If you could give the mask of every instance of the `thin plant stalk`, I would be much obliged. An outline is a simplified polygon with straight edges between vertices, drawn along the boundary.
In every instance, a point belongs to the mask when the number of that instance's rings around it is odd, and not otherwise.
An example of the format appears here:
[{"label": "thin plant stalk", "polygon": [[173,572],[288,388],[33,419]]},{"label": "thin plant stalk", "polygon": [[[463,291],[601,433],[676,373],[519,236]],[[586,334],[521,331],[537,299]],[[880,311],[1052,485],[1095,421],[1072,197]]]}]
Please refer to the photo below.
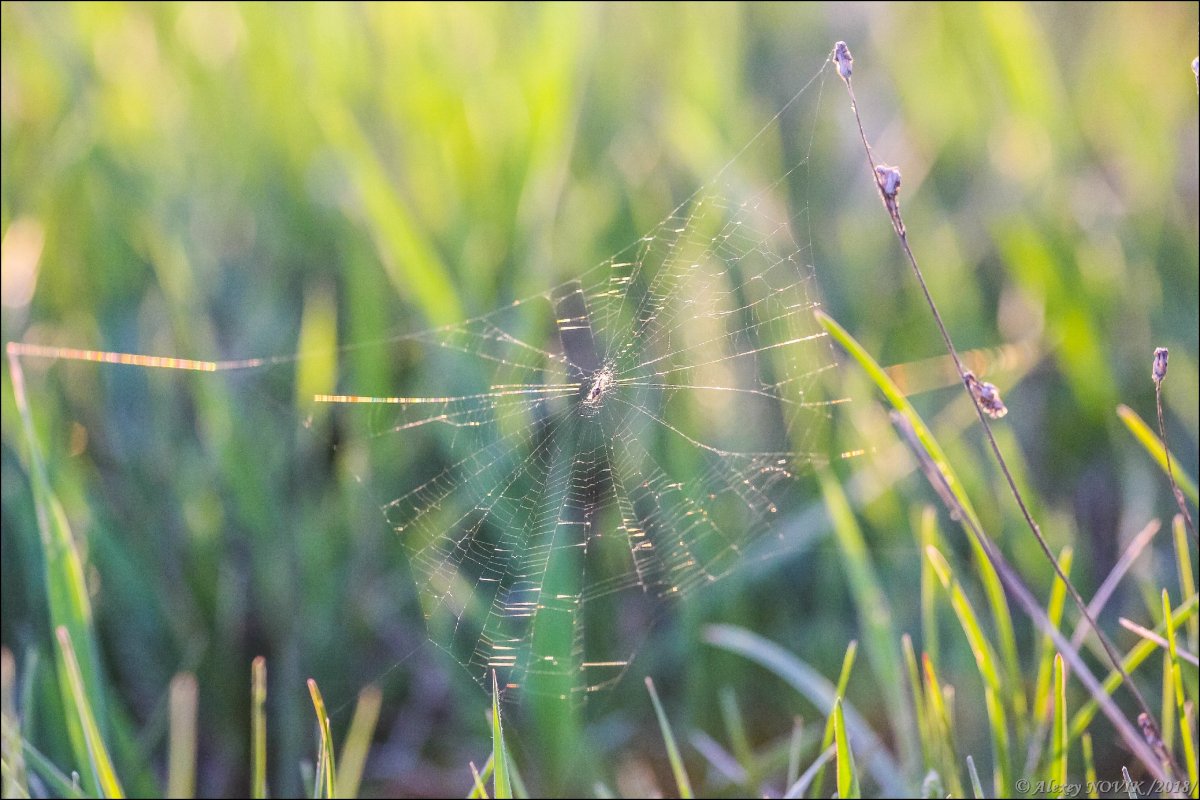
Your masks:
[{"label": "thin plant stalk", "polygon": [[1167,436],[1164,415],[1162,397],[1162,384],[1167,374],[1168,354],[1167,348],[1156,348],[1152,375],[1155,386],[1157,419],[1160,437],[1166,461],[1166,470],[1173,496],[1182,515],[1188,529],[1194,538],[1200,539],[1181,490],[1178,485],[1175,478]]},{"label": "thin plant stalk", "polygon": [[[1095,631],[1109,659],[1118,670],[1122,670],[1120,658],[1111,642],[1095,621],[1078,591],[1063,572],[1017,486],[988,422],[984,398],[991,399],[989,395],[978,390],[979,382],[963,364],[908,241],[897,198],[899,187],[899,170],[878,165],[865,133],[852,84],[852,58],[846,43],[838,42],[831,57],[847,89],[853,113],[875,183],[890,217],[895,232],[920,287],[940,333],[974,407],[989,444],[1021,513],[1049,563],[1067,587],[1080,612]],[[1133,682],[1126,677],[1125,683],[1153,732],[1157,733],[1158,725],[1142,693]],[[1003,413],[1002,403],[999,413],[993,412],[997,417]]]}]

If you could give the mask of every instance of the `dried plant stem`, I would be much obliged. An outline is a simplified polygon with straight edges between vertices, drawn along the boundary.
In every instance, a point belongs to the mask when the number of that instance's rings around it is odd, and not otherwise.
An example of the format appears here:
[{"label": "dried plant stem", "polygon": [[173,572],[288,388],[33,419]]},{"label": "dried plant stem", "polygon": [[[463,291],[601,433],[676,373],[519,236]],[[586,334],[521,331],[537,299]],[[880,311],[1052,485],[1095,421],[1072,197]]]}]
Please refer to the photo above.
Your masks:
[{"label": "dried plant stem", "polygon": [[[1020,511],[1049,563],[1067,588],[1080,613],[1095,632],[1114,668],[1121,676],[1146,720],[1156,734],[1159,729],[1155,717],[1141,692],[1126,673],[1116,650],[1088,610],[1087,604],[1059,565],[1019,490],[991,429],[987,416],[971,389],[971,375],[963,364],[908,241],[897,198],[899,187],[899,172],[893,168],[881,167],[876,161],[865,133],[851,79],[851,56],[844,43],[839,42],[832,57],[847,89],[852,109],[872,174],[903,250],[920,286],[942,338],[969,395],[990,446]],[[988,552],[1000,557],[997,549],[988,547]]]},{"label": "dried plant stem", "polygon": [[1162,398],[1162,380],[1155,380],[1157,417],[1159,430],[1159,435],[1162,442],[1166,460],[1166,471],[1175,500],[1188,529],[1193,537],[1200,541],[1200,537],[1187,507],[1186,501],[1174,477],[1170,451],[1167,440]]}]

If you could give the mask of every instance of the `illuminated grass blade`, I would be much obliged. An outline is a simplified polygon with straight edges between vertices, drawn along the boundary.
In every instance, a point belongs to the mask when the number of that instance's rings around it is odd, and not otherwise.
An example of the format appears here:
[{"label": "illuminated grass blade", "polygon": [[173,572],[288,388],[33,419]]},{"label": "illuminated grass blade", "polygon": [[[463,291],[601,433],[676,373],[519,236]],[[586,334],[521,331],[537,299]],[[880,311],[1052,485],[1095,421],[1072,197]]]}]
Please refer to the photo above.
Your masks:
[{"label": "illuminated grass blade", "polygon": [[189,798],[194,796],[196,765],[197,730],[197,703],[198,689],[195,675],[186,672],[174,675],[169,688],[169,737],[167,783],[167,796],[175,798]]},{"label": "illuminated grass blade", "polygon": [[[845,695],[851,673],[856,659],[857,649],[857,640],[851,640],[846,648],[835,691],[835,708]],[[834,716],[832,710],[827,716],[820,748],[825,749],[834,745],[835,733]],[[823,784],[824,776],[824,768],[818,770],[814,784],[814,788],[819,792]]]},{"label": "illuminated grass blade", "polygon": [[694,794],[672,731],[651,678],[647,675],[645,682],[648,691],[656,714],[667,751],[668,758],[680,797],[686,799],[693,798]]},{"label": "illuminated grass blade", "polygon": [[1178,656],[1174,622],[1168,590],[1162,589],[1162,602],[1165,632],[1169,646],[1168,653],[1170,674],[1180,728],[1181,742],[1189,780],[1189,796],[1195,797],[1198,790],[1198,757],[1194,735],[1189,722],[1185,700],[1181,669]]},{"label": "illuminated grass blade", "polygon": [[1085,779],[1088,790],[1088,794],[1089,798],[1099,798],[1098,783],[1094,760],[1091,735],[1086,733],[1082,737],[1081,741],[1085,770]]},{"label": "illuminated grass blade", "polygon": [[[1122,403],[1117,408],[1117,413],[1121,420],[1137,440],[1166,474],[1167,470],[1167,459],[1166,452],[1158,435],[1134,410]],[[1172,453],[1171,462],[1172,470],[1177,485],[1194,505],[1200,503],[1200,496],[1195,479],[1180,468],[1180,460]]]},{"label": "illuminated grass blade", "polygon": [[251,797],[260,800],[266,797],[266,728],[265,705],[267,694],[267,679],[265,657],[259,656],[252,661],[251,704]]},{"label": "illuminated grass blade", "polygon": [[87,751],[87,762],[94,780],[101,790],[102,796],[110,798],[122,798],[124,794],[97,724],[84,684],[78,661],[68,629],[63,625],[55,630],[66,672],[66,677],[70,692],[70,701],[73,706],[86,743]]},{"label": "illuminated grass blade", "polygon": [[837,759],[837,788],[839,798],[857,798],[861,797],[859,781],[846,731],[841,698],[835,701],[833,716]]},{"label": "illuminated grass blade", "polygon": [[901,638],[901,645],[909,686],[910,693],[915,713],[922,757],[922,771],[928,770],[936,756],[935,745],[931,735],[926,702],[924,696],[918,665],[910,636],[906,633]]},{"label": "illuminated grass blade", "polygon": [[[73,646],[83,695],[98,731],[107,731],[107,720],[98,658],[92,625],[92,611],[84,576],[83,560],[77,547],[64,510],[53,490],[35,433],[24,386],[23,372],[14,345],[10,341],[7,351],[14,396],[28,447],[28,467],[44,562],[49,618],[53,629],[65,629]],[[75,759],[83,766],[90,761],[90,744],[77,716],[68,713],[66,723]],[[64,706],[70,708],[76,701],[68,676],[69,671],[61,647],[57,651],[57,667],[59,687]],[[85,769],[82,776],[82,787],[86,793],[96,795],[104,790],[93,773]]]},{"label": "illuminated grass blade", "polygon": [[320,749],[317,770],[317,778],[315,785],[318,795],[323,791],[326,798],[331,798],[335,796],[336,781],[336,772],[334,748],[328,715],[320,692],[315,680],[310,678],[307,682],[317,719],[320,735]]},{"label": "illuminated grass blade", "polygon": [[883,693],[895,739],[899,742],[904,763],[912,769],[918,761],[916,746],[918,742],[911,710],[904,696],[901,657],[896,645],[897,639],[888,602],[869,554],[863,534],[842,488],[829,469],[819,469],[818,476],[826,507],[830,515],[849,584],[865,639],[866,654]]},{"label": "illuminated grass blade", "polygon": [[[834,701],[838,695],[835,687],[820,672],[774,643],[746,629],[730,625],[710,625],[704,629],[704,638],[707,643],[744,657],[758,664],[782,679],[803,696],[823,714],[831,714]],[[850,703],[846,702],[843,709],[849,735],[864,769],[879,787],[881,794],[893,796],[909,796],[914,789],[905,782],[903,772],[884,744]]]},{"label": "illuminated grass blade", "polygon": [[[936,595],[938,582],[927,560],[921,558],[921,572],[920,581],[922,649],[937,663],[939,650]],[[928,546],[941,547],[937,526],[937,512],[933,506],[927,505],[922,510],[920,519],[917,525],[918,537],[918,552],[924,552]]]},{"label": "illuminated grass blade", "polygon": [[974,798],[978,800],[985,797],[985,795],[973,757],[967,754],[966,761]]},{"label": "illuminated grass blade", "polygon": [[962,796],[963,792],[957,768],[957,752],[952,720],[946,705],[946,695],[940,684],[933,661],[926,653],[922,660],[925,685],[925,696],[928,703],[928,717],[930,721],[931,736],[935,741],[931,763],[937,763],[949,787],[949,793],[955,796]]},{"label": "illuminated grass blade", "polygon": [[[917,438],[943,475],[958,504],[979,530],[984,529],[959,479],[932,433],[900,389],[867,351],[838,323],[818,309],[814,314],[819,324],[842,346],[867,374],[895,410],[907,420]],[[982,581],[1007,671],[1014,676],[1021,674],[1020,665],[1011,615],[999,576],[983,548],[964,521],[963,525]],[[1023,717],[1025,706],[1024,690],[1019,686],[1012,686],[1008,695],[1014,711]]]},{"label": "illuminated grass blade", "polygon": [[[1034,773],[1043,754],[1043,745],[1048,729],[1051,714],[1050,699],[1055,651],[1053,639],[1044,632],[1041,638],[1039,662],[1032,709],[1035,720],[1033,733],[1030,739],[1024,772],[1029,775]],[[1056,574],[1046,609],[1047,617],[1055,628],[1060,627],[1066,596],[1066,585]],[[1073,560],[1073,548],[1066,546],[1060,553],[1058,561],[1063,573],[1069,576]]]},{"label": "illuminated grass blade", "polygon": [[1006,716],[1000,701],[1006,690],[1002,681],[993,649],[982,628],[972,605],[952,572],[948,563],[936,548],[927,548],[926,554],[949,597],[953,609],[967,638],[980,673],[984,680],[984,699],[990,722],[994,767],[994,790],[997,795],[1006,795],[1009,782],[1009,741]]},{"label": "illuminated grass blade", "polygon": [[[1195,577],[1192,565],[1195,560],[1191,552],[1189,540],[1187,536],[1184,520],[1181,514],[1176,514],[1172,522],[1172,530],[1180,588],[1182,597],[1190,597],[1196,593]],[[1200,618],[1194,617],[1188,621],[1188,632],[1191,649],[1195,652],[1200,649]]]},{"label": "illuminated grass blade", "polygon": [[1064,661],[1060,653],[1054,656],[1054,703],[1050,779],[1051,784],[1060,787],[1059,797],[1067,797],[1068,755],[1067,716],[1066,711],[1066,681]]},{"label": "illuminated grass blade", "polygon": [[481,799],[486,800],[488,796],[486,789],[486,783],[492,776],[493,772],[494,758],[490,753],[481,770],[476,771],[473,762],[470,763],[474,783],[471,791],[467,796],[467,800],[476,800]]},{"label": "illuminated grass blade", "polygon": [[340,798],[353,798],[357,796],[375,727],[378,719],[383,693],[375,686],[369,685],[360,692],[349,730],[338,761],[339,766],[336,784],[336,796]]},{"label": "illuminated grass blade", "polygon": [[492,760],[493,764],[493,796],[501,800],[512,798],[513,794],[509,775],[509,762],[507,750],[504,739],[496,674],[493,670],[492,679],[492,726],[493,748]]}]

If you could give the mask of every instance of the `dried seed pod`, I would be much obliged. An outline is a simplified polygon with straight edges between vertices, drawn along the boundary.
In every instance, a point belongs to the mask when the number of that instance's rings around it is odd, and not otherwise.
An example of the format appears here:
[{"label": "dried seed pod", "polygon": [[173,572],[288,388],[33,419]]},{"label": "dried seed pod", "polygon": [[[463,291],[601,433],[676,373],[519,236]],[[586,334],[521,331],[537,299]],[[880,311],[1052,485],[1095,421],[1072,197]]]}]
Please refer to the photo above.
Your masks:
[{"label": "dried seed pod", "polygon": [[853,68],[853,58],[847,44],[843,41],[838,41],[835,45],[833,53],[833,60],[837,66],[838,73],[842,79],[848,81],[852,74]]},{"label": "dried seed pod", "polygon": [[993,384],[979,380],[972,371],[964,371],[964,379],[967,386],[979,407],[989,416],[994,419],[1002,418],[1007,414],[1008,410],[1001,398],[997,389]]},{"label": "dried seed pod", "polygon": [[880,165],[875,168],[876,177],[880,190],[886,201],[894,201],[901,187],[901,173],[897,167],[886,165]]},{"label": "dried seed pod", "polygon": [[1169,351],[1164,347],[1160,347],[1155,349],[1152,373],[1152,377],[1156,385],[1160,385],[1166,377],[1168,367]]}]

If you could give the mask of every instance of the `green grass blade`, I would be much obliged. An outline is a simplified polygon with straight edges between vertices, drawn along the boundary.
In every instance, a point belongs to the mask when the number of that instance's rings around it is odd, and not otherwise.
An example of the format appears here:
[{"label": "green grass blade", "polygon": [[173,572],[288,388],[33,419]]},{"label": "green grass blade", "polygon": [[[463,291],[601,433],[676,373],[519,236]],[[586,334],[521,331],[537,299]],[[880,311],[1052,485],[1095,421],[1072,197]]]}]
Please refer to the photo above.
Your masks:
[{"label": "green grass blade", "polygon": [[86,690],[69,631],[64,625],[56,628],[56,633],[71,695],[71,700],[87,745],[88,763],[92,774],[104,797],[121,798],[124,794],[97,724]]},{"label": "green grass blade", "polygon": [[379,715],[383,695],[377,686],[369,685],[360,692],[349,730],[338,761],[339,767],[336,785],[336,796],[340,798],[353,798],[357,796],[370,747],[371,741]]},{"label": "green grass blade", "polygon": [[977,800],[981,800],[985,795],[978,773],[973,757],[970,755],[966,755],[966,762],[971,783],[973,796]]},{"label": "green grass blade", "polygon": [[482,798],[485,800],[488,796],[483,781],[483,779],[472,761],[469,766],[473,781],[473,786],[472,791],[468,794],[467,798]]},{"label": "green grass blade", "polygon": [[1181,743],[1187,768],[1190,788],[1189,796],[1196,796],[1200,779],[1198,772],[1196,744],[1188,717],[1183,685],[1181,667],[1179,662],[1175,629],[1168,591],[1164,588],[1162,592],[1162,604],[1166,637],[1169,647],[1168,654],[1171,685],[1175,698],[1175,708],[1180,726]]},{"label": "green grass blade", "polygon": [[[819,309],[815,314],[817,321],[842,346],[867,374],[895,410],[907,420],[919,442],[944,477],[947,486],[965,513],[980,531],[983,527],[958,477],[932,433],[901,390],[865,349],[838,323]],[[1020,665],[1011,615],[999,576],[983,548],[972,533],[966,520],[962,523],[978,569],[996,629],[1000,648],[1007,671],[1015,676],[1021,674]],[[1008,696],[1015,712],[1020,716],[1024,716],[1025,700],[1023,687],[1012,685]]]},{"label": "green grass blade", "polygon": [[866,654],[884,695],[894,739],[899,743],[904,763],[913,772],[919,759],[917,749],[918,737],[911,709],[905,698],[902,659],[897,647],[897,637],[886,596],[868,552],[864,536],[842,487],[828,469],[818,469],[818,477],[826,507],[829,512],[849,584],[865,639]]},{"label": "green grass blade", "polygon": [[190,798],[194,796],[196,768],[198,688],[195,675],[185,672],[173,676],[169,691],[169,738],[167,780],[167,796],[175,798]]},{"label": "green grass blade", "polygon": [[919,736],[922,759],[921,771],[925,772],[930,768],[936,755],[930,732],[930,724],[919,671],[911,638],[906,632],[901,638],[901,647],[906,669],[911,699],[915,710],[915,718]]},{"label": "green grass blade", "polygon": [[504,800],[513,796],[509,773],[509,762],[507,750],[504,739],[496,673],[492,672],[492,724],[493,752],[492,756],[493,766],[493,796],[499,800]]},{"label": "green grass blade", "polygon": [[[938,591],[936,578],[926,559],[921,559],[921,571],[920,580],[922,649],[937,663],[939,648],[936,595]],[[927,505],[923,507],[917,527],[918,535],[918,552],[924,552],[926,547],[933,546],[941,548],[937,526],[937,512],[933,506]]]},{"label": "green grass blade", "polygon": [[657,717],[667,752],[668,758],[680,797],[686,799],[693,798],[694,794],[672,731],[651,678],[647,675],[645,682],[648,691]]},{"label": "green grass blade", "polygon": [[[1055,651],[1054,642],[1049,633],[1043,633],[1039,647],[1040,653],[1037,676],[1035,680],[1034,699],[1032,708],[1034,719],[1033,733],[1030,739],[1024,773],[1034,774],[1043,755],[1043,748],[1052,711],[1050,698]],[[1066,584],[1056,574],[1046,609],[1047,617],[1055,628],[1060,627],[1066,597]],[[1068,545],[1061,550],[1058,561],[1063,573],[1069,577],[1073,560],[1073,549]]]},{"label": "green grass blade", "polygon": [[3,773],[0,777],[0,797],[29,797],[29,790],[23,752],[23,739],[15,699],[16,671],[15,662],[12,652],[6,647],[1,647],[0,652],[0,724],[4,725],[0,731],[0,763],[3,767]]},{"label": "green grass blade", "polygon": [[861,798],[861,791],[853,757],[847,735],[840,696],[835,702],[833,715],[837,758],[837,788],[839,798]]},{"label": "green grass blade", "polygon": [[930,720],[931,736],[936,742],[932,749],[940,769],[939,775],[944,775],[951,794],[955,796],[962,796],[963,792],[957,767],[958,759],[952,720],[947,706],[946,697],[939,681],[934,663],[928,654],[923,654],[922,662],[925,684],[925,696],[928,703],[928,716]]},{"label": "green grass blade", "polygon": [[1054,656],[1054,702],[1051,757],[1050,783],[1061,788],[1058,796],[1066,798],[1068,771],[1068,739],[1066,705],[1066,681],[1064,661],[1060,653]]},{"label": "green grass blade", "polygon": [[[704,632],[704,639],[709,644],[742,656],[758,664],[779,677],[791,686],[825,715],[831,714],[834,701],[838,695],[834,686],[820,672],[774,643],[746,629],[730,625],[709,625]],[[894,796],[907,796],[913,791],[904,779],[902,770],[884,744],[850,703],[844,703],[844,714],[850,739],[854,745],[864,769],[878,785],[881,793]]]},{"label": "green grass blade", "polygon": [[[1180,588],[1182,597],[1190,597],[1196,593],[1195,578],[1192,565],[1194,561],[1182,514],[1176,514],[1172,522],[1172,530]],[[1200,617],[1193,617],[1188,623],[1188,640],[1193,653],[1200,649]]]},{"label": "green grass blade", "polygon": [[76,798],[83,798],[88,796],[83,793],[77,782],[63,772],[27,740],[23,740],[23,755],[26,761],[29,772],[37,775],[45,782],[55,797]]},{"label": "green grass blade", "polygon": [[[857,650],[857,640],[850,640],[844,655],[837,684],[834,691],[835,695],[835,707],[839,698],[844,697],[856,658]],[[832,710],[827,716],[821,743],[822,750],[834,745],[835,729]],[[824,778],[824,769],[820,768],[817,774],[813,786],[816,791],[820,792]]]},{"label": "green grass blade", "polygon": [[[1131,408],[1123,404],[1117,407],[1117,415],[1136,439],[1166,474],[1167,471],[1167,458],[1165,449],[1157,433]],[[1181,469],[1179,459],[1172,452],[1171,463],[1172,471],[1177,485],[1193,504],[1200,504],[1200,496],[1195,479]]]},{"label": "green grass blade", "polygon": [[989,714],[994,766],[994,792],[1001,796],[1008,792],[1009,780],[1009,741],[1006,716],[999,699],[1007,692],[1001,677],[994,651],[984,632],[973,607],[958,581],[953,575],[949,564],[937,549],[931,547],[926,550],[926,555],[950,598],[951,605],[967,638],[979,671],[984,680],[984,701]]},{"label": "green grass blade", "polygon": [[482,769],[476,772],[473,762],[470,763],[471,770],[474,776],[478,776],[478,781],[473,785],[472,789],[467,796],[467,800],[486,800],[488,797],[486,789],[486,783],[492,776],[493,772],[494,758],[490,753]]},{"label": "green grass blade", "polygon": [[1100,798],[1098,787],[1098,783],[1094,760],[1092,741],[1090,734],[1085,733],[1082,737],[1081,741],[1085,770],[1085,779],[1088,790],[1088,797],[1096,799]]},{"label": "green grass blade", "polygon": [[319,790],[324,792],[326,798],[334,798],[337,781],[334,748],[329,719],[323,699],[315,680],[310,678],[307,682],[317,719],[320,735],[320,748],[317,773],[318,777]]},{"label": "green grass blade", "polygon": [[265,658],[259,655],[252,661],[251,706],[251,755],[252,759],[251,788],[251,797],[257,800],[266,799],[266,725],[265,706],[267,694],[267,678]]},{"label": "green grass blade", "polygon": [[[7,353],[14,396],[28,447],[28,467],[44,565],[50,623],[54,629],[65,628],[73,645],[82,687],[98,731],[107,731],[107,717],[92,621],[92,611],[84,576],[83,559],[76,545],[65,511],[53,490],[37,439],[25,391],[21,364],[10,343]],[[67,727],[75,758],[82,765],[88,763],[90,748],[87,736],[76,716],[67,714]],[[64,706],[70,708],[75,702],[61,648],[57,652],[58,682]],[[83,787],[88,794],[99,794],[103,789],[92,772],[84,770]]]}]

